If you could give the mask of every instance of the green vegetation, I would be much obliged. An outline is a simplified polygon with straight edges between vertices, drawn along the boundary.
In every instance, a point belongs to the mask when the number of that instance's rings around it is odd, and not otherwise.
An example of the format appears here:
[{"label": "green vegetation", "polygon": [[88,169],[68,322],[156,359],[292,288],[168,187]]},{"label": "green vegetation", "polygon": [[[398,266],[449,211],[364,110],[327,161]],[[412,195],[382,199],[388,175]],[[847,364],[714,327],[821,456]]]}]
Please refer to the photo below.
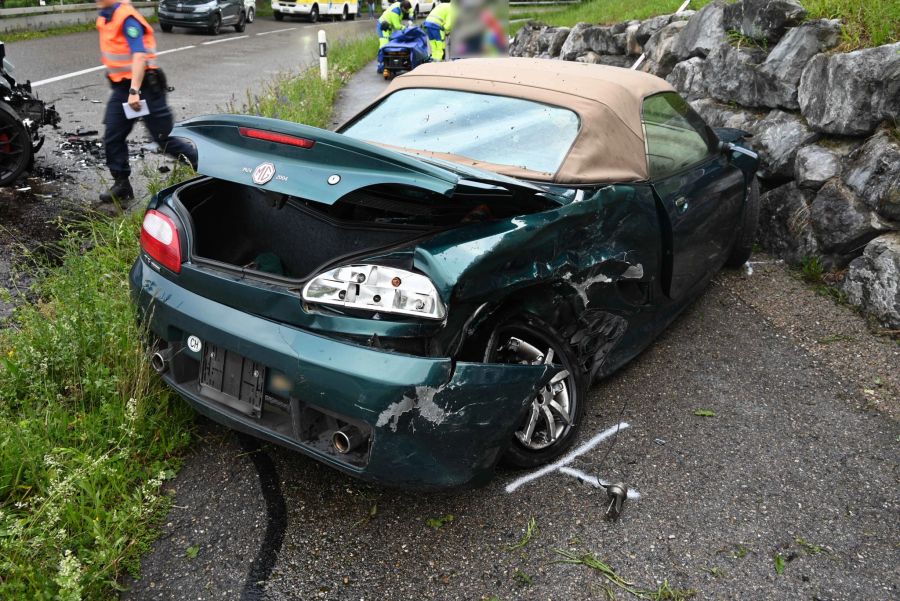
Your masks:
[{"label": "green vegetation", "polygon": [[[555,562],[560,563],[582,565],[594,569],[604,578],[608,587],[616,587],[636,598],[649,601],[684,601],[695,596],[697,592],[693,589],[680,589],[674,588],[669,584],[667,579],[656,589],[645,589],[639,588],[619,575],[610,565],[598,559],[591,553],[580,554],[567,550],[556,549],[555,552],[563,558]],[[607,592],[608,596],[612,589],[608,588]]]},{"label": "green vegetation", "polygon": [[784,556],[780,553],[776,553],[773,558],[775,571],[779,575],[783,574],[785,570],[785,560]]},{"label": "green vegetation", "polygon": [[531,517],[526,525],[526,529],[520,540],[506,549],[510,551],[523,548],[532,540],[533,536],[537,533],[538,529],[535,518]]},{"label": "green vegetation", "polygon": [[351,75],[370,62],[377,52],[378,42],[374,36],[336,43],[332,48],[329,63],[329,78],[323,81],[319,75],[318,66],[298,75],[285,74],[278,77],[259,95],[248,94],[245,104],[238,109],[234,103],[227,107],[228,111],[267,116],[285,120],[299,122],[318,127],[327,127],[338,92]]},{"label": "green vegetation", "polygon": [[[842,50],[879,45],[900,41],[900,4],[895,0],[800,0],[804,7],[808,10],[810,19],[825,18],[841,18],[844,23]],[[589,0],[576,5],[566,6],[550,11],[517,13],[516,18],[533,19],[547,24],[571,26],[578,22],[610,24],[635,19],[645,19],[652,16],[673,13],[682,3],[678,0]],[[695,0],[689,5],[688,9],[699,10],[711,0]]]},{"label": "green vegetation", "polygon": [[426,525],[436,530],[437,530],[453,522],[456,517],[452,514],[446,514],[437,518],[430,518],[425,521]]},{"label": "green vegetation", "polygon": [[[38,39],[60,35],[79,33],[96,30],[96,25],[93,23],[83,23],[43,29],[32,29],[28,30],[11,32],[0,34],[0,38],[4,43],[9,43],[27,40]],[[154,15],[146,19],[151,23],[156,23],[159,19]]]},{"label": "green vegetation", "polygon": [[[141,214],[112,218],[91,215],[85,222],[61,227],[63,237],[54,250],[55,263],[35,259],[37,271],[43,274],[32,292],[36,300],[18,307],[11,321],[0,326],[0,599],[71,600],[113,598],[125,574],[138,574],[140,557],[148,548],[171,501],[161,485],[176,473],[180,455],[189,442],[193,413],[152,374],[129,297],[127,274],[137,252]],[[333,76],[327,83],[303,73],[295,90],[326,97],[290,108],[290,119],[323,126],[330,114],[330,103],[351,71],[372,59],[377,40],[359,44],[337,45],[332,52]],[[151,182],[151,192],[193,174],[183,166]],[[276,104],[269,102],[257,107],[261,115],[276,116]],[[186,560],[196,557],[201,549],[192,546],[185,550]],[[284,77],[278,84],[290,88],[291,81]],[[441,525],[453,516],[443,516]]]},{"label": "green vegetation", "polygon": [[692,413],[696,416],[703,417],[715,417],[716,413],[712,410],[706,409],[697,409]]}]

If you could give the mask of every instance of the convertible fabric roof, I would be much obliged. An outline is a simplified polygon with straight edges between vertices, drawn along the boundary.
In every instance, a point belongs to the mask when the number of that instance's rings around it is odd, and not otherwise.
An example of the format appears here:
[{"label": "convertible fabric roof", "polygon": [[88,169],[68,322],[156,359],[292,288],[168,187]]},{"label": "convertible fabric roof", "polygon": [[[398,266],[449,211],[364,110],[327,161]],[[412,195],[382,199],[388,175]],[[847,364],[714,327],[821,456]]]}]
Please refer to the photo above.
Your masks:
[{"label": "convertible fabric roof", "polygon": [[557,60],[525,58],[484,58],[425,64],[395,79],[380,98],[404,88],[439,88],[515,97],[567,108],[579,115],[581,122],[579,134],[556,174],[540,173],[503,165],[483,165],[464,157],[455,158],[473,165],[509,175],[565,184],[586,184],[643,181],[649,178],[641,116],[642,100],[652,94],[675,91],[666,81],[650,74],[621,68]]}]

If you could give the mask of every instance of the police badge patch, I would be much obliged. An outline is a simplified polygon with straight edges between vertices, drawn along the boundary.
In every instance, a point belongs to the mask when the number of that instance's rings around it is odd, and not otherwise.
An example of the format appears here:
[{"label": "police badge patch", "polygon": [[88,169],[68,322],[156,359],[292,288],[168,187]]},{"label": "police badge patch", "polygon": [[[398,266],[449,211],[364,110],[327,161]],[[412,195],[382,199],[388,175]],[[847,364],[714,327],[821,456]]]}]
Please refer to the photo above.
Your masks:
[{"label": "police badge patch", "polygon": [[126,35],[131,38],[138,38],[141,32],[139,28],[135,26],[128,26],[125,30]]}]

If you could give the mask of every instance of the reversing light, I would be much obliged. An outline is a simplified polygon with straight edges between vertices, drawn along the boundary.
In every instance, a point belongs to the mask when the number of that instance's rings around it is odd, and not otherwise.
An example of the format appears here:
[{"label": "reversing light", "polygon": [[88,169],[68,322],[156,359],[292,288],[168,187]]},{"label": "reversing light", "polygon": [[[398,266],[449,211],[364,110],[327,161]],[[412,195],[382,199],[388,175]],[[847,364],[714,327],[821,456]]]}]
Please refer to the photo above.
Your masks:
[{"label": "reversing light", "polygon": [[434,285],[427,276],[399,269],[375,265],[349,265],[330,270],[320,274],[307,283],[302,292],[302,297],[307,302],[386,313],[402,314],[431,319],[442,319],[446,311]]},{"label": "reversing light", "polygon": [[315,144],[315,140],[308,139],[270,131],[244,127],[239,127],[239,133],[245,137],[289,145],[307,149],[312,148]]},{"label": "reversing light", "polygon": [[140,236],[140,243],[143,250],[152,258],[175,273],[179,273],[181,269],[181,256],[180,241],[177,229],[173,221],[167,215],[152,209],[146,212],[142,225]]}]

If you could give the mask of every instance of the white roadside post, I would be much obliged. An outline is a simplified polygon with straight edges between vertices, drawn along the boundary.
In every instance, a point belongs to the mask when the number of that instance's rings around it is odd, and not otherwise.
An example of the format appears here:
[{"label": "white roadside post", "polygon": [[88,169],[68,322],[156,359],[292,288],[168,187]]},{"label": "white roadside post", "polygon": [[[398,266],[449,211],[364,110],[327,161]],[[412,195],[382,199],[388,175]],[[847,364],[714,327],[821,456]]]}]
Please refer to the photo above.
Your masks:
[{"label": "white roadside post", "polygon": [[318,33],[319,61],[320,69],[320,76],[322,80],[326,80],[328,76],[327,51],[327,47],[326,32],[323,30],[319,30]]},{"label": "white roadside post", "polygon": [[[639,68],[644,61],[646,57],[646,53],[642,53],[640,56],[632,66],[630,70],[635,70]],[[683,4],[679,8],[674,14],[677,15],[682,13],[689,5],[691,0],[684,0]]]}]

